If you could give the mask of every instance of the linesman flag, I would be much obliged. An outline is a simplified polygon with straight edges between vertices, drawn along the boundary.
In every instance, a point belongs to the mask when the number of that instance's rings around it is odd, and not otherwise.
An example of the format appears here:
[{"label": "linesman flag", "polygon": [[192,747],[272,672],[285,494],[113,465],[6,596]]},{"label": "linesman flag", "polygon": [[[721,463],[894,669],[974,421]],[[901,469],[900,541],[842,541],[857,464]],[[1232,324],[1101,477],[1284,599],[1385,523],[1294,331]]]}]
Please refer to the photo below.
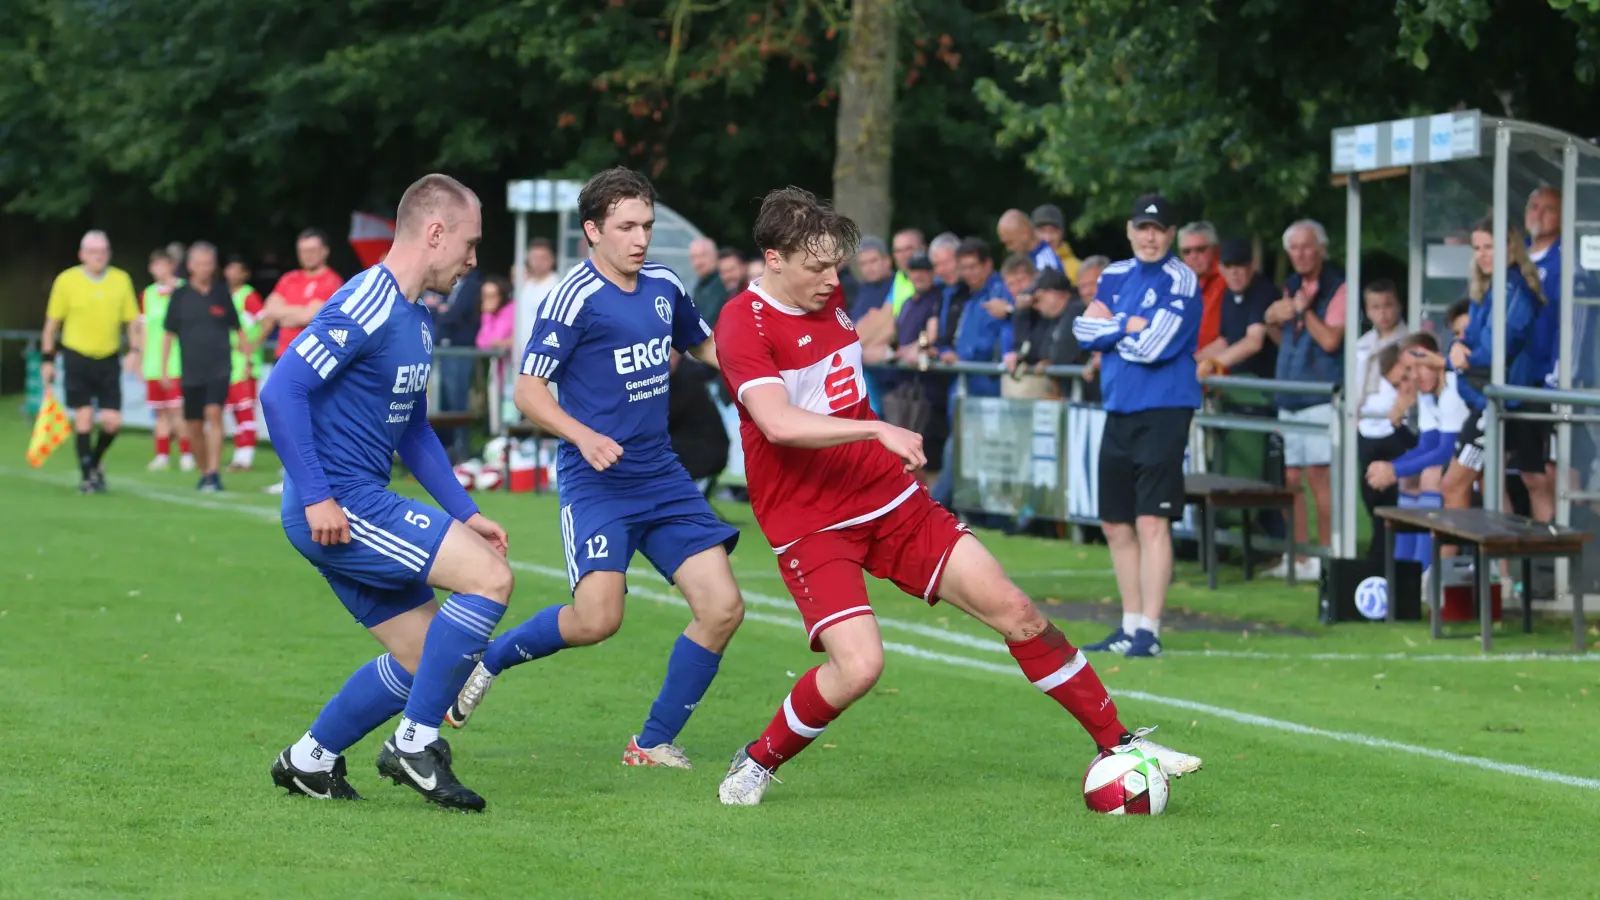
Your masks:
[{"label": "linesman flag", "polygon": [[64,442],[71,430],[69,420],[64,410],[56,399],[53,392],[47,391],[44,396],[28,447],[26,458],[30,465],[36,468],[42,466],[50,454]]}]

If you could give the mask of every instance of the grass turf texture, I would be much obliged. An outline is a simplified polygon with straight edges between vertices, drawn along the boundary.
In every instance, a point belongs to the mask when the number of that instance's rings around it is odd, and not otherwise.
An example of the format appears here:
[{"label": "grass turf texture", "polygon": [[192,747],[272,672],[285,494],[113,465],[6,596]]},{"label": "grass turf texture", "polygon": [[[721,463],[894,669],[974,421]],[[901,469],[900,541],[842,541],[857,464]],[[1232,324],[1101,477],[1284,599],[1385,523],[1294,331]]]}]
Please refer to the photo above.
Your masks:
[{"label": "grass turf texture", "polygon": [[[604,644],[514,669],[499,683],[468,730],[450,734],[463,780],[490,799],[485,816],[448,815],[376,777],[371,764],[387,726],[349,752],[352,780],[369,800],[355,805],[288,798],[266,776],[273,755],[299,735],[351,670],[378,652],[275,526],[275,499],[258,493],[276,468],[266,453],[257,473],[223,477],[233,493],[202,499],[188,474],[144,474],[148,436],[128,435],[109,459],[111,496],[77,497],[70,451],[34,473],[21,462],[26,426],[7,420],[0,441],[16,451],[0,472],[10,526],[0,553],[0,675],[12,713],[0,765],[0,896],[236,897],[327,896],[1063,896],[1592,896],[1592,828],[1600,791],[1275,728],[1162,702],[1179,700],[1591,779],[1599,774],[1588,737],[1600,731],[1600,666],[1562,659],[1465,663],[1394,659],[1317,660],[1311,654],[1473,654],[1469,641],[1430,642],[1422,626],[1317,626],[1313,589],[1231,579],[1211,594],[1193,565],[1181,566],[1173,606],[1294,626],[1313,638],[1199,631],[1166,635],[1169,651],[1261,651],[1268,659],[1175,654],[1159,661],[1096,660],[1130,725],[1161,724],[1157,738],[1207,758],[1205,771],[1177,782],[1165,817],[1121,820],[1085,812],[1078,790],[1093,748],[1072,720],[1018,677],[1008,656],[959,614],[871,585],[881,616],[933,629],[924,634],[885,626],[885,638],[925,656],[892,653],[882,684],[785,771],[759,809],[723,809],[714,794],[729,754],[759,732],[798,674],[814,664],[747,507],[724,508],[746,531],[736,563],[752,612],[682,740],[699,768],[692,772],[624,769],[617,760],[658,689],[671,641],[688,619],[655,577],[637,577],[624,631]],[[494,494],[479,501],[510,530],[519,579],[508,622],[565,597],[554,497]],[[1095,601],[1113,592],[1104,548],[981,535],[1036,598]],[[1496,645],[1505,654],[1565,646],[1564,621],[1530,636],[1505,632]],[[1103,622],[1063,623],[1075,643],[1099,638]]]}]

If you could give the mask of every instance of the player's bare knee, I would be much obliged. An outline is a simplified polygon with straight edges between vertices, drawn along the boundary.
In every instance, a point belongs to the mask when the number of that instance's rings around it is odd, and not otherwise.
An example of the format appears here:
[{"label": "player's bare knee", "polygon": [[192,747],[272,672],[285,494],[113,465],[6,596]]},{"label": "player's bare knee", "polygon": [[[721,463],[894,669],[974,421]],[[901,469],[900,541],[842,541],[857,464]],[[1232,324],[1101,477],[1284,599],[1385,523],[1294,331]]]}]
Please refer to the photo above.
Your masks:
[{"label": "player's bare knee", "polygon": [[574,626],[570,635],[565,627],[561,631],[568,644],[576,646],[587,646],[600,643],[619,632],[622,622],[622,605],[618,604],[614,605],[574,605]]},{"label": "player's bare knee", "polygon": [[852,701],[863,696],[871,690],[881,676],[884,664],[884,657],[880,647],[872,646],[834,656],[831,660],[838,670],[841,677],[841,687]]},{"label": "player's bare knee", "polygon": [[475,588],[468,592],[484,597],[502,605],[507,605],[514,588],[514,575],[509,565],[497,556],[491,555],[488,564],[481,567],[479,572],[474,575]]},{"label": "player's bare knee", "polygon": [[1028,596],[1010,582],[1006,582],[1004,592],[996,601],[992,626],[1010,641],[1020,641],[1029,639],[1042,633],[1050,626],[1050,622]]},{"label": "player's bare knee", "polygon": [[712,635],[725,640],[737,631],[744,618],[744,607],[741,594],[735,588],[728,591],[700,601],[695,604],[694,621]]}]

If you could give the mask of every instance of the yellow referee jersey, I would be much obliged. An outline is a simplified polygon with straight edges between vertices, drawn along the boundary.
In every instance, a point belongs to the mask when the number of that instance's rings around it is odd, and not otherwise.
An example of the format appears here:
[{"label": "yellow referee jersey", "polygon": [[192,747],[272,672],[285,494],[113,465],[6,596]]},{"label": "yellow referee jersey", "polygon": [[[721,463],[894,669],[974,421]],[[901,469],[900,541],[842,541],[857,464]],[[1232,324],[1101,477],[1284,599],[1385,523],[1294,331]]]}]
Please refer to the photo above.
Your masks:
[{"label": "yellow referee jersey", "polygon": [[63,322],[59,345],[87,357],[103,358],[115,355],[119,351],[124,326],[138,317],[139,312],[131,279],[125,271],[109,266],[98,279],[90,277],[80,265],[61,273],[53,282],[45,317]]}]

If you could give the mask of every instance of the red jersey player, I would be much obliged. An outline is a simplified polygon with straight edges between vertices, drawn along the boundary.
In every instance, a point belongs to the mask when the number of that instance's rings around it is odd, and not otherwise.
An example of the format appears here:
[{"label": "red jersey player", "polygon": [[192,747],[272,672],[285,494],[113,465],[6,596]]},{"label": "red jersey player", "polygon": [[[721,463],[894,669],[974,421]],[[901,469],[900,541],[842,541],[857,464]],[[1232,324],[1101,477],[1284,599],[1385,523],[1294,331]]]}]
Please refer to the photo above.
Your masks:
[{"label": "red jersey player", "polygon": [[883,670],[883,644],[865,589],[864,571],[932,604],[944,600],[1001,633],[1026,677],[1074,716],[1102,750],[1136,748],[1156,757],[1169,776],[1198,770],[1202,760],[1156,744],[1124,728],[1104,687],[1086,659],[1006,576],[999,564],[956,518],[930,497],[910,473],[924,463],[921,436],[876,419],[867,403],[860,345],[843,303],[836,266],[851,254],[860,236],[855,224],[799,188],[786,188],[765,197],[753,233],[765,259],[765,275],[725,305],[715,331],[723,377],[738,406],[751,504],[805,623],[812,649],[828,654],[825,663],[803,674],[762,735],[738,752],[718,791],[722,804],[758,805],[778,767],[808,746],[841,711],[870,690]]}]

